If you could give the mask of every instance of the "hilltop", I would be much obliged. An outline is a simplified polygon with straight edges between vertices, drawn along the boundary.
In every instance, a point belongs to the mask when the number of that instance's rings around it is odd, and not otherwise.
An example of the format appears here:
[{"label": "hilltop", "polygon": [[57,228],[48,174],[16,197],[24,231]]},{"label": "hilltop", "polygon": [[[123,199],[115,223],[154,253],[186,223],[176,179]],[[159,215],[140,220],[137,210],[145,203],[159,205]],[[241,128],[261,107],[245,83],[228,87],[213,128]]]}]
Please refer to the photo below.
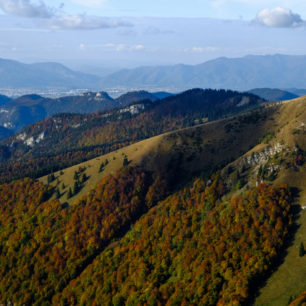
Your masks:
[{"label": "hilltop", "polygon": [[127,106],[127,105],[142,101],[143,100],[149,100],[154,102],[155,101],[159,99],[152,93],[150,93],[146,91],[135,91],[133,92],[129,92],[120,96],[116,100],[120,106]]},{"label": "hilltop", "polygon": [[248,92],[258,96],[268,101],[276,102],[277,101],[284,101],[298,98],[299,97],[297,94],[291,93],[291,92],[278,89],[264,88],[257,88],[255,89],[249,90]]}]

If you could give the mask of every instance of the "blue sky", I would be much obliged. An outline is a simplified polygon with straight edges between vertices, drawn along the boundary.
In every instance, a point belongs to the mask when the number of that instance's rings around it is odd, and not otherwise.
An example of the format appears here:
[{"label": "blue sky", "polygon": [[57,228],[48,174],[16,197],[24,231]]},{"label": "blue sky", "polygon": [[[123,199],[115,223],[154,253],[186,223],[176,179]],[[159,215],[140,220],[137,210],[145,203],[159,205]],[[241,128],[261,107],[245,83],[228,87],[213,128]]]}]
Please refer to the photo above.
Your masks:
[{"label": "blue sky", "polygon": [[142,65],[162,65],[179,63],[196,64],[221,56],[238,57],[250,54],[272,54],[276,53],[293,54],[306,54],[306,0],[279,1],[247,0],[157,0],[153,1],[137,0],[72,0],[68,1],[48,0],[0,0],[0,57],[28,62],[45,61],[58,61],[75,68],[86,67],[106,67],[110,68],[131,67]]},{"label": "blue sky", "polygon": [[152,1],[144,0],[83,0],[57,1],[45,1],[49,6],[58,7],[64,2],[64,9],[71,13],[78,14],[84,13],[110,17],[117,16],[125,17],[126,16],[142,16],[169,17],[204,17],[230,19],[240,19],[238,18],[253,19],[257,12],[265,8],[269,8],[280,7],[289,8],[293,11],[295,11],[302,15],[306,12],[306,2],[301,0],[277,1],[265,0],[156,0]]}]

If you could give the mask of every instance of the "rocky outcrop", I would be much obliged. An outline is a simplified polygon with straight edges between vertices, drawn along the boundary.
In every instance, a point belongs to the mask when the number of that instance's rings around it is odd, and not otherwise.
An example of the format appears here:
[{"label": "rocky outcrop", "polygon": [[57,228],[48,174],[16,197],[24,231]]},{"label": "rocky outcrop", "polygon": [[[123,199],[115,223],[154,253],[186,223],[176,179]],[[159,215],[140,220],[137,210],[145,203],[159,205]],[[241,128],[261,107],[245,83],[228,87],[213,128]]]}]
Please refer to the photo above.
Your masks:
[{"label": "rocky outcrop", "polygon": [[249,166],[253,167],[255,166],[262,165],[269,161],[272,156],[274,156],[279,153],[286,149],[286,147],[285,146],[280,144],[281,143],[276,143],[276,144],[272,146],[268,146],[264,149],[263,150],[258,152],[254,152],[250,155],[244,158],[243,160],[243,164]]}]

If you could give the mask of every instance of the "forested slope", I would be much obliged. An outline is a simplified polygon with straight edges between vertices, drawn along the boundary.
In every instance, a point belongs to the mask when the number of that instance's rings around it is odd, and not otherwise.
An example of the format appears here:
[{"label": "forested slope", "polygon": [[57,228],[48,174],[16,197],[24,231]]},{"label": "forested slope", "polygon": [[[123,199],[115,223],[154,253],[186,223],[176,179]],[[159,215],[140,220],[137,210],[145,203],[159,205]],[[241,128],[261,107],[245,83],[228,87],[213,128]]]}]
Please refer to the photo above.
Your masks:
[{"label": "forested slope", "polygon": [[62,205],[56,200],[44,202],[50,191],[41,184],[29,179],[0,186],[0,223],[1,227],[0,238],[1,253],[0,258],[0,273],[1,277],[0,292],[0,301],[7,303],[11,301],[18,304],[34,304],[39,305],[50,300],[54,294],[59,292],[74,278],[116,237],[120,237],[138,217],[147,211],[165,192],[164,188],[158,178],[154,178],[137,168],[124,168],[114,176],[105,177],[88,195],[83,197],[70,208]]},{"label": "forested slope", "polygon": [[[128,160],[99,179],[90,189],[70,203],[55,198],[57,185],[68,172],[68,168],[49,185],[27,178],[0,185],[0,302],[5,304],[30,305],[160,305],[202,304],[215,305],[237,305],[248,303],[271,272],[272,267],[280,266],[273,277],[287,265],[286,259],[281,265],[279,261],[288,244],[300,242],[304,234],[296,226],[299,215],[296,208],[297,201],[305,199],[305,168],[306,146],[304,122],[306,117],[305,98],[290,102],[274,105],[215,122],[161,135],[148,150],[139,155],[137,161]],[[85,173],[89,167],[76,173],[76,180]],[[279,290],[285,290],[288,282],[280,282]],[[303,273],[304,265],[298,268]]]},{"label": "forested slope", "polygon": [[122,304],[135,305],[139,304],[148,305],[166,304],[171,305],[216,305],[236,305],[244,301],[255,286],[258,278],[262,277],[277,254],[286,237],[290,223],[290,197],[286,187],[275,188],[267,185],[262,185],[243,196],[233,198],[230,203],[222,202],[220,198],[223,192],[222,181],[216,178],[210,187],[205,187],[205,181],[196,180],[192,186],[166,199],[137,222],[133,228],[119,243],[106,249],[81,275],[76,281],[72,281],[62,294],[56,296],[52,302],[59,303],[64,300],[68,304],[92,303],[98,305],[117,305]]}]

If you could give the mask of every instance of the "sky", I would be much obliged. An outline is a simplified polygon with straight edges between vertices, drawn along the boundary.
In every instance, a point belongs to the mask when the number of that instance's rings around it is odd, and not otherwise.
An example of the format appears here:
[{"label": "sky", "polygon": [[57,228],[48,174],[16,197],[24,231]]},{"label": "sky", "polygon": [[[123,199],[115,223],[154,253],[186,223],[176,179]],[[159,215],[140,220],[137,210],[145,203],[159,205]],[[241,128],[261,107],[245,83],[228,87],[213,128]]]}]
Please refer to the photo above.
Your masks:
[{"label": "sky", "polygon": [[101,72],[108,69],[127,68],[145,65],[198,64],[221,56],[232,57],[239,57],[251,54],[265,55],[278,53],[287,54],[306,54],[306,0],[279,1],[269,0],[158,0],[151,1],[143,0],[72,0],[68,1],[48,0],[0,0],[0,57],[12,59],[28,63],[47,61],[61,62],[73,68]]}]

